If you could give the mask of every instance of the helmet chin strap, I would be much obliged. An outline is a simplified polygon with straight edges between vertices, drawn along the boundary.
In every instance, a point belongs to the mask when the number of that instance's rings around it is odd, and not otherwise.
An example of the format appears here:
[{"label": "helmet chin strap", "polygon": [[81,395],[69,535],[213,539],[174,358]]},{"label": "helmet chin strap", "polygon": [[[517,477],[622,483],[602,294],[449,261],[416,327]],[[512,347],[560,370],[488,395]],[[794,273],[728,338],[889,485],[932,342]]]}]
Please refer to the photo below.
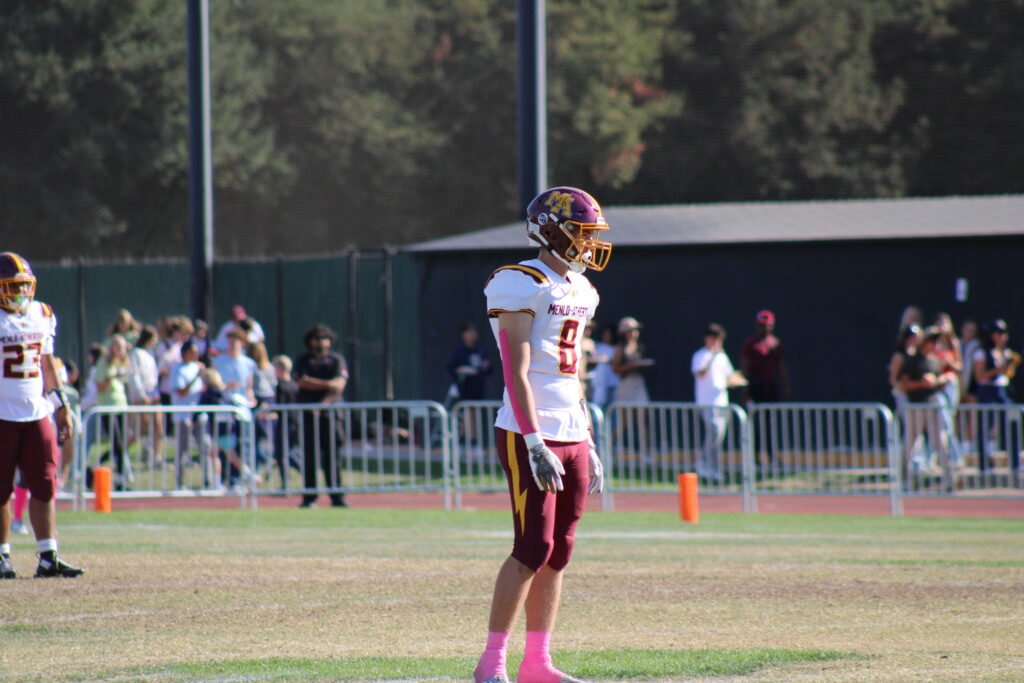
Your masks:
[{"label": "helmet chin strap", "polygon": [[578,274],[583,274],[586,269],[582,264],[570,261],[565,258],[555,250],[553,246],[545,241],[544,247],[549,253],[568,267],[571,272]]},{"label": "helmet chin strap", "polygon": [[547,250],[550,254],[563,263],[574,273],[579,274],[583,274],[587,268],[584,265],[568,260],[562,256],[538,230],[534,230],[532,224],[528,222],[528,231],[540,241],[542,248]]}]

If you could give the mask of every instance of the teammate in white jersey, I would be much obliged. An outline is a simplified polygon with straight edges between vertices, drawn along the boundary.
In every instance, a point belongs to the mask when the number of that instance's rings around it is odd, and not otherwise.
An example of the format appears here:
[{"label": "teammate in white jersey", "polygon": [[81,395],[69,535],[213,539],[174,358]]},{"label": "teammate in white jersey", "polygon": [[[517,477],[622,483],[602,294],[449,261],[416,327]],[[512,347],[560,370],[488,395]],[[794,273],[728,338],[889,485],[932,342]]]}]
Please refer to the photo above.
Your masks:
[{"label": "teammate in white jersey", "polygon": [[495,423],[498,454],[507,478],[513,511],[514,545],[496,580],[489,621],[487,644],[473,677],[478,682],[508,682],[505,660],[508,637],[522,609],[526,612],[526,652],[517,676],[520,683],[553,683],[578,680],[555,669],[548,648],[558,609],[562,575],[572,553],[575,527],[582,514],[588,493],[601,491],[604,473],[595,447],[581,380],[585,367],[581,345],[587,321],[593,318],[599,300],[596,290],[582,274],[586,269],[604,270],[612,247],[597,236],[608,229],[597,201],[577,188],[558,187],[541,192],[528,206],[527,235],[541,246],[538,258],[495,270],[485,285],[488,315],[501,352],[505,383],[504,401]]},{"label": "teammate in white jersey", "polygon": [[[9,501],[18,469],[31,494],[29,513],[37,541],[39,560],[35,577],[76,577],[84,571],[65,562],[57,554],[55,501],[59,460],[58,435],[61,441],[72,437],[72,417],[53,353],[53,342],[58,321],[49,305],[34,300],[36,280],[27,261],[12,252],[0,253],[0,578],[16,578],[11,558]],[[50,417],[56,407],[57,435]]]}]

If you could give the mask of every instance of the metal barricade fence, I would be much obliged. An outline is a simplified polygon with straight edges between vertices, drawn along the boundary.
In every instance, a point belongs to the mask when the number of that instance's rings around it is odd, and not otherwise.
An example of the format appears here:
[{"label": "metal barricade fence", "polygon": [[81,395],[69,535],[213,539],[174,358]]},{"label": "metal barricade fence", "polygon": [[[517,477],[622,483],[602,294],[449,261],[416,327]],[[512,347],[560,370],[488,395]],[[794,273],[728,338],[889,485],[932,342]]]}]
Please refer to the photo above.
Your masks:
[{"label": "metal barricade fence", "polygon": [[92,472],[96,466],[109,466],[112,472],[112,498],[145,498],[165,496],[208,496],[237,495],[242,508],[255,499],[248,495],[254,492],[254,426],[248,410],[237,406],[219,405],[188,407],[160,406],[93,406],[82,417],[74,469],[75,508],[82,508],[86,498],[92,495]]},{"label": "metal barricade fence", "polygon": [[[744,512],[756,512],[757,496],[786,494],[888,496],[891,514],[902,514],[902,496],[977,495],[1024,498],[1024,474],[1019,459],[1024,440],[1024,405],[908,404],[896,416],[883,404],[778,403],[752,405],[749,414],[738,406],[714,407],[683,403],[619,404],[610,405],[607,416],[590,406],[606,478],[601,508],[613,510],[615,493],[675,492],[681,472],[697,472],[704,494],[742,494]],[[253,413],[237,406],[168,406],[92,407],[82,415],[66,492],[79,510],[91,494],[90,470],[102,463],[114,472],[114,497],[238,496],[240,505],[256,507],[258,495],[342,495],[349,492],[443,491],[445,508],[462,507],[461,491],[505,492],[506,480],[496,454],[493,425],[500,401],[463,401],[448,411],[434,401],[269,405]]]},{"label": "metal barricade fence", "polygon": [[[452,475],[456,507],[461,509],[461,493],[465,491],[488,492],[502,492],[507,490],[507,481],[497,455],[497,449],[494,440],[494,425],[497,412],[502,404],[499,400],[460,401],[450,408],[450,430],[452,446]],[[596,436],[599,455],[603,451],[602,446],[604,414],[596,405],[588,404],[590,415]],[[608,471],[606,467],[606,483],[602,498],[602,508],[607,510],[611,507],[610,488],[608,481]]]},{"label": "metal barricade fence", "polygon": [[746,414],[737,406],[706,406],[684,403],[613,403],[609,408],[605,423],[604,450],[600,452],[605,461],[606,477],[610,499],[616,492],[665,493],[677,490],[679,474],[695,471],[700,478],[702,489],[711,494],[742,494],[744,510],[752,509],[751,482],[749,478]]},{"label": "metal barricade fence", "polygon": [[791,494],[888,496],[891,514],[901,514],[897,444],[891,411],[885,405],[874,403],[777,403],[753,405],[749,411],[748,427],[750,431],[752,462],[756,469],[755,495]]},{"label": "metal barricade fence", "polygon": [[256,412],[256,495],[301,494],[309,499],[324,493],[337,502],[347,493],[413,491],[443,491],[445,508],[452,505],[448,415],[442,405],[432,401],[399,401],[317,404],[270,404]]},{"label": "metal barricade fence", "polygon": [[1024,404],[962,404],[953,406],[937,395],[932,403],[906,403],[897,412],[901,457],[900,461],[904,495],[920,496],[957,495],[984,495],[988,497],[1024,497],[1024,472],[1021,468],[1020,454],[1024,438]]}]

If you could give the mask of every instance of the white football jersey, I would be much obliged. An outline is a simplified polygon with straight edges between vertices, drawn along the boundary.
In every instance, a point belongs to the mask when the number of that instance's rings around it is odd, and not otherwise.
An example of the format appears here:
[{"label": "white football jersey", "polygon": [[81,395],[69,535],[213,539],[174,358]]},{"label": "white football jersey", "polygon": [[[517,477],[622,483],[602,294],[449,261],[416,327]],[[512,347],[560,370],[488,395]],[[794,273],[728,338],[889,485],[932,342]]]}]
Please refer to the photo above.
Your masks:
[{"label": "white football jersey", "polygon": [[[489,277],[484,290],[487,300],[487,310],[494,336],[498,339],[498,315],[503,312],[527,312],[534,316],[530,336],[531,355],[528,376],[533,395],[542,436],[550,440],[573,442],[585,440],[588,435],[589,423],[580,404],[579,363],[584,362],[581,344],[587,321],[594,317],[599,298],[594,286],[582,275],[569,272],[563,277],[537,259],[499,268]],[[496,426],[515,432],[521,431],[515,419],[506,388],[503,407],[498,412]]]},{"label": "white football jersey", "polygon": [[41,364],[42,356],[53,354],[53,342],[56,332],[57,321],[51,306],[34,300],[25,313],[18,315],[0,309],[0,419],[11,421],[33,421],[49,416],[53,410],[51,402],[44,397],[44,384]]}]

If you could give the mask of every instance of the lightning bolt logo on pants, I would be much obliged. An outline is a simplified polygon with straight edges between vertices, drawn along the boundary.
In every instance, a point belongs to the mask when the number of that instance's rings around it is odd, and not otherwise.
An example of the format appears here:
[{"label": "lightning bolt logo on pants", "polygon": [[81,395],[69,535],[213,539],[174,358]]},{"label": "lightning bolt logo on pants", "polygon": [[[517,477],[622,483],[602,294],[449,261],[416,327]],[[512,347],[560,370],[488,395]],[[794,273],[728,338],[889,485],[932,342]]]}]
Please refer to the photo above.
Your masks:
[{"label": "lightning bolt logo on pants", "polygon": [[521,534],[525,534],[525,527],[526,523],[525,514],[527,489],[520,487],[520,474],[515,439],[516,433],[509,431],[507,433],[507,451],[512,483],[514,512],[517,516],[520,524]]}]

